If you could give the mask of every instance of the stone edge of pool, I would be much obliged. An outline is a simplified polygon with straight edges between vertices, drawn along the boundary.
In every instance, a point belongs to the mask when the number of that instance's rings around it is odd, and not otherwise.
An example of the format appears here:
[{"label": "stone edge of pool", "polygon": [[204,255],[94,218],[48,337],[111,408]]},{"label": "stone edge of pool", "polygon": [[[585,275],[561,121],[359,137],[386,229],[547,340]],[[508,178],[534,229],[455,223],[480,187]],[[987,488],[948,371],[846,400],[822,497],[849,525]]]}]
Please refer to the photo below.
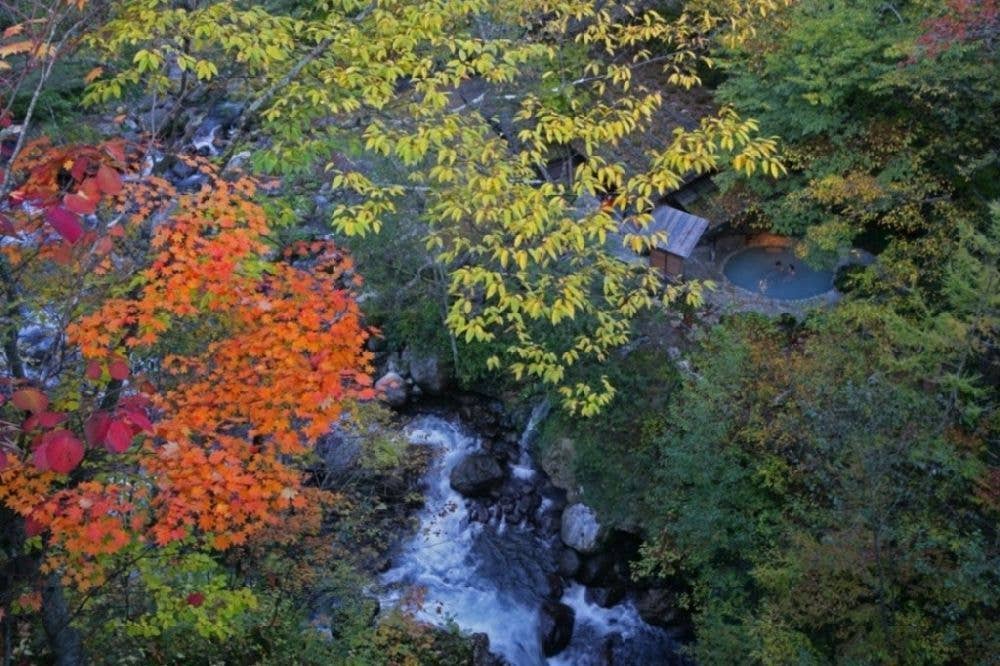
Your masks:
[{"label": "stone edge of pool", "polygon": [[841,258],[831,271],[831,287],[823,292],[800,298],[783,298],[770,296],[759,292],[748,289],[731,280],[725,272],[725,267],[734,256],[753,248],[766,248],[773,247],[777,249],[787,250],[790,246],[777,244],[771,245],[760,245],[746,244],[727,253],[717,264],[717,270],[722,279],[732,287],[755,298],[772,302],[776,305],[785,304],[791,304],[808,307],[810,305],[824,305],[841,296],[841,292],[833,284],[837,272],[841,267],[853,263],[849,258]]},{"label": "stone edge of pool", "polygon": [[[698,246],[686,262],[685,271],[686,278],[704,281],[711,280],[717,285],[714,290],[706,291],[705,296],[707,310],[704,314],[712,318],[712,311],[717,316],[725,313],[742,312],[755,312],[769,316],[778,316],[782,314],[791,314],[798,317],[803,316],[808,310],[821,307],[828,307],[839,301],[842,295],[835,287],[816,295],[800,299],[775,299],[743,288],[729,280],[722,271],[723,264],[735,253],[749,246],[745,236],[735,234],[727,238],[731,242],[739,238],[738,245],[734,246],[723,241],[717,245],[729,246],[718,254],[715,250],[716,243],[706,243]],[[838,262],[836,268],[849,264],[867,265],[874,261],[874,257],[860,248],[853,248],[844,254]]]}]

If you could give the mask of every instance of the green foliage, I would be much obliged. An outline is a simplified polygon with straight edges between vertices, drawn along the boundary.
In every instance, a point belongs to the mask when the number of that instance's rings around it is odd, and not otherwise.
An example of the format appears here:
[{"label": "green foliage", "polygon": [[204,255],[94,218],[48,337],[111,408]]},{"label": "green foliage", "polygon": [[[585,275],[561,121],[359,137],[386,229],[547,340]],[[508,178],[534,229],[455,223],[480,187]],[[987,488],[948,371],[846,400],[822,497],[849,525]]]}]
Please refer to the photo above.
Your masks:
[{"label": "green foliage", "polygon": [[231,635],[224,641],[206,640],[188,627],[179,627],[171,633],[169,641],[159,639],[138,641],[128,639],[122,635],[107,634],[93,637],[91,643],[94,648],[92,662],[98,664],[170,664],[174,665],[259,664],[308,664],[319,665],[344,663],[340,649],[320,632],[306,624],[305,620],[290,603],[264,601],[264,609],[247,619],[249,627]]},{"label": "green foliage", "polygon": [[891,13],[869,3],[844,0],[820,3],[806,0],[785,11],[781,18],[765,23],[759,35],[748,46],[755,47],[766,41],[774,40],[767,49],[738,51],[723,60],[731,75],[719,91],[720,97],[745,109],[785,141],[796,142],[805,138],[832,134],[841,138],[864,130],[865,117],[893,102],[880,98],[877,82],[896,69],[904,53],[898,45],[914,32],[913,22],[903,23]]},{"label": "green foliage", "polygon": [[[561,467],[566,477],[585,489],[585,501],[596,509],[605,523],[634,530],[643,520],[645,497],[655,480],[651,474],[656,458],[656,443],[668,425],[666,406],[679,382],[677,371],[661,349],[654,347],[640,347],[621,359],[615,358],[602,368],[619,391],[598,419],[584,421],[562,413],[554,413],[546,421],[538,443],[542,459],[549,459],[553,471]],[[571,450],[562,451],[565,437],[572,442]]]},{"label": "green foliage", "polygon": [[455,626],[440,630],[418,622],[405,612],[393,611],[384,619],[372,633],[355,637],[351,651],[345,663],[351,666],[449,666],[453,664],[470,663],[472,654],[469,645],[461,636]]},{"label": "green foliage", "polygon": [[448,302],[446,276],[441,265],[427,253],[423,240],[413,222],[401,214],[386,217],[382,231],[377,235],[352,236],[345,239],[345,244],[363,271],[365,282],[365,313],[371,323],[381,331],[381,346],[390,350],[412,349],[453,363],[460,386],[472,388],[488,385],[496,392],[509,383],[504,375],[488,368],[487,360],[503,350],[503,344],[477,341],[468,342],[451,334],[445,324]]},{"label": "green foliage", "polygon": [[130,635],[145,638],[161,637],[169,643],[171,634],[178,631],[191,630],[204,639],[224,640],[237,631],[238,621],[246,612],[257,608],[258,601],[249,589],[229,590],[226,573],[208,554],[197,552],[183,554],[176,552],[172,555],[169,548],[154,561],[140,559],[138,569],[142,584],[152,603],[151,611],[123,622],[114,622],[111,631],[123,631]]},{"label": "green foliage", "polygon": [[[98,134],[88,125],[77,122],[79,111],[79,100],[86,85],[83,80],[88,68],[87,63],[75,61],[60,61],[55,65],[36,102],[35,112],[39,126],[45,134],[70,141],[84,141]],[[12,118],[22,118],[36,89],[41,71],[35,70],[26,77],[13,99],[9,101]]]},{"label": "green foliage", "polygon": [[905,382],[891,359],[872,342],[839,327],[783,333],[764,320],[739,318],[716,330],[693,360],[697,378],[687,380],[670,409],[668,431],[660,438],[656,482],[647,500],[656,508],[648,528],[645,569],[684,573],[693,582],[699,660],[708,663],[759,661],[764,663],[903,662],[945,663],[959,657],[973,661],[996,652],[995,631],[982,633],[996,613],[997,581],[990,573],[1000,562],[988,526],[996,519],[996,508],[980,505],[975,489],[989,474],[981,447],[962,442],[979,431],[963,431],[947,406],[918,382]]},{"label": "green foliage", "polygon": [[90,634],[91,660],[98,664],[185,664],[204,665],[229,664],[297,664],[324,665],[349,663],[349,644],[354,641],[369,640],[374,630],[370,625],[371,601],[362,604],[358,580],[341,593],[353,595],[344,598],[336,617],[336,636],[331,636],[324,628],[329,618],[321,615],[310,620],[298,603],[284,595],[258,590],[256,594],[260,603],[248,609],[227,629],[225,638],[204,635],[193,623],[176,621],[167,633],[139,636],[134,632],[122,632],[118,626],[110,625]]},{"label": "green foliage", "polygon": [[[231,569],[201,553],[187,552],[175,545],[160,552],[148,552],[136,559],[136,576],[106,586],[91,597],[89,612],[77,620],[88,635],[88,656],[96,664],[221,664],[225,663],[286,664],[290,663],[321,664],[337,663],[338,646],[309,623],[301,602],[252,578],[237,580]],[[367,628],[367,620],[352,619],[345,614],[340,619],[347,626]],[[360,598],[360,583],[354,581],[353,594]],[[339,581],[336,571],[329,578]],[[362,616],[363,611],[355,611],[355,618]]]},{"label": "green foliage", "polygon": [[350,238],[348,242],[352,254],[365,269],[366,301],[366,313],[382,332],[386,347],[399,350],[410,344],[422,350],[445,351],[450,355],[447,331],[443,328],[444,294],[436,266],[423,250],[420,238],[414,238],[405,220],[391,219],[386,222],[385,235]]},{"label": "green foliage", "polygon": [[912,2],[893,7],[857,0],[804,0],[762,23],[758,36],[720,58],[729,76],[718,90],[718,98],[759,119],[763,131],[782,136],[790,176],[777,182],[755,180],[748,184],[760,198],[758,211],[771,228],[783,234],[804,234],[814,251],[830,253],[850,245],[855,236],[877,226],[899,239],[940,227],[943,215],[935,204],[955,193],[981,206],[984,198],[995,197],[995,180],[985,176],[996,170],[998,136],[996,125],[985,120],[995,115],[1000,78],[996,52],[970,45],[957,46],[933,58],[920,57],[916,42],[927,20],[937,13],[937,3]]}]

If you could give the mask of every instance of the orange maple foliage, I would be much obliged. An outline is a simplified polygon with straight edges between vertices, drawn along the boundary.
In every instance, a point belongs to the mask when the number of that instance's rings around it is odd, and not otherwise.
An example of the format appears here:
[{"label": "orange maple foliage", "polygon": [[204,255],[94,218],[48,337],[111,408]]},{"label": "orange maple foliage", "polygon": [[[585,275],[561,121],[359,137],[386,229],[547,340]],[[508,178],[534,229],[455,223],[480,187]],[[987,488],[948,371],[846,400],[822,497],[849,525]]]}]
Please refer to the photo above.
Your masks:
[{"label": "orange maple foliage", "polygon": [[[0,502],[25,518],[28,534],[45,534],[51,568],[56,567],[81,588],[102,583],[107,558],[132,546],[160,546],[182,539],[211,549],[225,549],[279,523],[291,513],[309,511],[312,494],[302,487],[301,455],[340,417],[345,404],[374,397],[364,343],[368,335],[351,289],[360,283],[349,259],[326,241],[300,246],[282,255],[270,243],[265,211],[253,201],[254,183],[247,179],[226,180],[201,163],[210,178],[198,192],[180,196],[158,178],[142,174],[142,153],[119,144],[58,150],[41,142],[24,153],[20,169],[29,175],[13,200],[26,203],[7,222],[18,237],[42,239],[27,252],[24,243],[6,245],[4,253],[15,268],[29,260],[61,262],[72,280],[98,279],[105,298],[66,326],[66,341],[79,352],[78,371],[90,381],[70,402],[83,405],[70,415],[52,411],[29,393],[34,439],[23,426],[5,436],[0,473]],[[88,443],[79,468],[74,457],[79,441],[67,428],[66,417]],[[206,333],[175,354],[166,353],[191,330]],[[139,367],[159,378],[158,387],[133,371]],[[44,206],[64,211],[55,220]],[[46,235],[46,223],[59,233]]]}]

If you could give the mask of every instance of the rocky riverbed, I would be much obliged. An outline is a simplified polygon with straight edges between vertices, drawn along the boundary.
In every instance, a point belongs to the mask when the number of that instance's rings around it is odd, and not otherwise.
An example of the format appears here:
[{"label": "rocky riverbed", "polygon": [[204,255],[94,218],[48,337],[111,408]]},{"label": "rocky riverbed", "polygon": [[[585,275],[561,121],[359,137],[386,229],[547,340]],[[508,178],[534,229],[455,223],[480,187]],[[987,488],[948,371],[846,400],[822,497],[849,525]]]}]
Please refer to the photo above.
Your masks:
[{"label": "rocky riverbed", "polygon": [[392,555],[390,568],[381,576],[381,606],[387,609],[418,590],[423,601],[417,616],[440,627],[452,622],[477,638],[477,663],[533,666],[541,664],[682,664],[680,649],[685,627],[671,591],[644,588],[632,582],[628,564],[637,555],[637,537],[603,529],[594,513],[583,504],[567,504],[566,497],[533,462],[529,453],[534,432],[547,407],[538,405],[522,430],[499,403],[473,395],[431,406],[426,403],[410,408],[404,431],[412,443],[432,450],[432,458],[424,478],[425,506],[419,511],[419,530]]}]

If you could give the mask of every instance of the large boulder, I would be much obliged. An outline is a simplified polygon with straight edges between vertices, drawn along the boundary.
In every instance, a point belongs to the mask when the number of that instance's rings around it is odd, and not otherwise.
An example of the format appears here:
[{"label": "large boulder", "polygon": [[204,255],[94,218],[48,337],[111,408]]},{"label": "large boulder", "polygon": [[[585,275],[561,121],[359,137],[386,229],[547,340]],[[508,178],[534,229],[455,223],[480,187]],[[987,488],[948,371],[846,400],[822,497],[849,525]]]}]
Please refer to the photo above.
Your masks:
[{"label": "large boulder", "polygon": [[560,602],[545,601],[540,611],[539,637],[544,655],[548,657],[554,656],[566,648],[572,637],[575,618],[575,613],[571,607]]},{"label": "large boulder", "polygon": [[408,396],[408,392],[406,384],[403,378],[398,373],[390,371],[383,375],[375,384],[375,388],[378,393],[389,406],[398,408],[402,406],[407,402]]},{"label": "large boulder", "polygon": [[563,543],[580,553],[585,554],[593,553],[598,550],[602,533],[601,526],[593,509],[581,503],[576,503],[568,506],[563,512],[561,520],[561,529],[560,533]]},{"label": "large boulder", "polygon": [[575,576],[579,570],[581,563],[579,555],[572,548],[565,548],[560,553],[558,557],[558,569],[560,574],[567,578],[571,578]]},{"label": "large boulder", "polygon": [[554,486],[564,490],[565,500],[571,503],[581,500],[580,486],[577,482],[574,471],[576,467],[576,445],[573,439],[566,437],[555,437],[546,441],[544,447],[541,447],[541,455],[538,461],[541,467],[551,480]]},{"label": "large boulder", "polygon": [[444,392],[451,383],[452,378],[450,370],[446,364],[439,359],[436,355],[417,352],[408,349],[404,352],[403,361],[408,368],[410,376],[415,384],[423,391],[431,395],[438,395]]},{"label": "large boulder", "polygon": [[606,637],[601,645],[600,654],[600,664],[609,666],[623,665],[629,663],[621,658],[626,646],[624,638],[620,633],[615,632]]},{"label": "large boulder", "polygon": [[504,472],[496,460],[487,454],[481,453],[473,453],[462,460],[453,468],[449,480],[452,488],[463,495],[473,497],[487,494],[501,484],[504,478]]},{"label": "large boulder", "polygon": [[607,552],[600,552],[583,558],[576,574],[576,579],[583,584],[590,587],[609,587],[624,582],[618,570],[617,563],[613,555]]},{"label": "large boulder", "polygon": [[362,450],[360,439],[347,435],[341,428],[334,427],[331,431],[320,437],[317,441],[315,449],[327,471],[337,475],[345,474],[357,467],[361,460]]},{"label": "large boulder", "polygon": [[594,604],[603,608],[610,608],[621,602],[626,597],[626,590],[624,585],[619,584],[606,587],[587,587],[585,593],[585,600],[589,603]]},{"label": "large boulder", "polygon": [[470,638],[472,653],[471,666],[508,666],[508,663],[501,657],[492,653],[490,649],[489,636],[484,633],[474,633]]},{"label": "large boulder", "polygon": [[225,171],[240,172],[244,172],[247,164],[248,164],[252,157],[252,153],[249,151],[242,151],[233,156],[226,165]]},{"label": "large boulder", "polygon": [[546,575],[547,591],[546,595],[549,599],[558,600],[563,596],[565,589],[563,578],[558,573],[550,573]]}]

